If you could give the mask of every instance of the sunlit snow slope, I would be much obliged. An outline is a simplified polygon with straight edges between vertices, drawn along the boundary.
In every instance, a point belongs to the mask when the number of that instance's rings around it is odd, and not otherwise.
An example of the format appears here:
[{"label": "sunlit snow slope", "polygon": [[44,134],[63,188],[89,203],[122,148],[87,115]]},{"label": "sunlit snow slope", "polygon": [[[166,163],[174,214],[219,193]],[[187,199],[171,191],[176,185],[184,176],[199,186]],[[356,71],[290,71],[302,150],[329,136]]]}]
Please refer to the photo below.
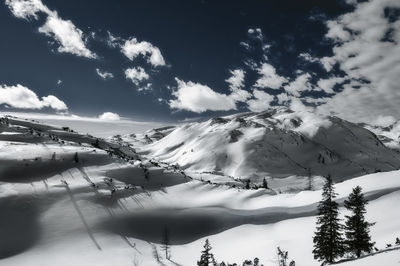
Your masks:
[{"label": "sunlit snow slope", "polygon": [[[212,120],[207,122],[152,130],[147,133],[107,139],[100,139],[70,130],[13,117],[0,118],[0,265],[14,266],[93,265],[180,265],[187,266],[196,265],[206,237],[210,240],[217,260],[240,263],[258,256],[264,266],[276,265],[276,247],[281,246],[298,265],[316,266],[321,264],[314,260],[311,252],[317,204],[321,197],[320,185],[323,178],[315,175],[316,168],[323,172],[323,166],[340,170],[346,180],[335,184],[342,215],[343,202],[353,187],[360,185],[369,201],[367,221],[376,222],[371,231],[372,237],[380,251],[400,236],[398,204],[400,197],[400,174],[398,170],[376,173],[350,178],[353,175],[360,175],[357,166],[361,163],[370,169],[391,170],[390,165],[397,163],[397,153],[386,148],[368,131],[339,119],[321,120],[284,110],[279,110],[272,113],[248,114]],[[230,157],[236,153],[243,162],[236,166],[232,164],[225,169],[252,169],[254,175],[264,175],[257,172],[257,165],[249,161],[249,167],[245,166],[246,156],[256,160],[264,148],[267,156],[275,156],[277,163],[268,171],[276,174],[276,180],[268,179],[271,188],[244,189],[244,183],[229,177],[220,177],[216,184],[217,174],[203,173],[197,174],[189,170],[198,163],[212,167],[212,159],[220,152],[229,150]],[[305,191],[298,185],[306,181],[295,173],[304,169],[277,151],[281,150],[305,164],[307,158],[319,157],[314,150],[335,152],[337,162],[312,163],[310,187]],[[360,265],[376,265],[380,262],[396,266],[398,254],[396,250],[343,264],[347,266]],[[171,259],[166,259],[162,246],[165,229],[169,231],[169,242],[171,246]],[[188,145],[194,150],[180,156],[173,153]],[[175,164],[185,165],[185,160],[192,160],[190,155],[196,156],[185,172]],[[292,176],[284,178],[285,164],[280,159],[290,163],[287,170]],[[346,164],[342,156],[348,156],[358,162]],[[324,140],[325,149],[315,142],[315,138]],[[357,153],[355,146],[367,153],[364,157]],[[169,147],[183,142],[181,146],[167,151]],[[296,139],[306,150],[296,148]],[[276,142],[277,149],[271,148],[270,141]],[[340,181],[341,175],[330,172]],[[293,122],[299,115],[303,121]],[[243,133],[229,134],[235,129]],[[336,147],[334,141],[344,140]],[[294,191],[284,188],[298,186]],[[193,140],[186,132],[192,132]],[[257,144],[261,145],[257,152]]]},{"label": "sunlit snow slope", "polygon": [[[177,164],[189,172],[205,173],[209,172],[237,178],[250,178],[255,182],[261,182],[263,177],[272,178],[280,178],[295,175],[299,176],[326,175],[330,174],[338,182],[353,177],[376,172],[400,169],[400,157],[399,153],[385,146],[373,133],[358,125],[348,122],[336,117],[321,117],[305,112],[293,112],[285,108],[259,113],[248,113],[212,119],[205,122],[185,124],[177,127],[173,130],[171,128],[149,131],[141,141],[147,144],[140,149],[141,153],[165,162]],[[137,136],[125,136],[123,139],[132,143],[140,142]]]}]

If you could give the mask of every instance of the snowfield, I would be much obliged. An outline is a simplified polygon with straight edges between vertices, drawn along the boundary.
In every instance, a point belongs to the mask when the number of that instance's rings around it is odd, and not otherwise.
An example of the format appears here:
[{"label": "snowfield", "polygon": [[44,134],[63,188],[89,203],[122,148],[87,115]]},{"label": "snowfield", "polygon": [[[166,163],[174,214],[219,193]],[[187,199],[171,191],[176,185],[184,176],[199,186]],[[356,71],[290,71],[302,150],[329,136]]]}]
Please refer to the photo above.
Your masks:
[{"label": "snowfield", "polygon": [[335,181],[342,181],[353,177],[381,171],[387,171],[399,169],[400,161],[400,154],[396,151],[387,148],[373,133],[358,125],[348,122],[336,117],[321,117],[307,113],[297,113],[285,108],[281,108],[259,113],[246,113],[220,118],[214,118],[206,122],[186,124],[172,129],[151,130],[144,135],[129,135],[122,137],[124,141],[135,144],[139,152],[157,160],[173,164],[177,164],[190,174],[213,173],[240,179],[249,179],[260,185],[262,178],[267,177],[273,184],[275,178],[295,176],[325,176],[329,173]]},{"label": "snowfield", "polygon": [[[289,257],[296,261],[296,265],[321,265],[312,255],[317,203],[321,198],[322,175],[330,174],[334,177],[341,213],[346,214],[342,203],[354,187],[360,185],[370,202],[367,206],[367,220],[376,223],[370,231],[378,249],[383,250],[389,242],[394,246],[395,237],[400,237],[400,214],[398,206],[400,194],[400,156],[397,151],[388,148],[370,131],[338,118],[318,118],[281,109],[268,113],[249,113],[178,126],[155,129],[142,134],[133,134],[103,139],[19,118],[10,117],[0,120],[0,265],[76,265],[196,265],[206,238],[210,240],[216,260],[241,263],[246,259],[258,257],[264,266],[277,265],[276,247],[280,246],[289,252]],[[338,265],[400,265],[400,250],[395,249],[357,260],[344,262]],[[165,228],[170,232],[171,260],[166,260],[162,245]],[[244,179],[250,178],[252,187],[259,185],[265,176],[270,188],[245,189]]]}]

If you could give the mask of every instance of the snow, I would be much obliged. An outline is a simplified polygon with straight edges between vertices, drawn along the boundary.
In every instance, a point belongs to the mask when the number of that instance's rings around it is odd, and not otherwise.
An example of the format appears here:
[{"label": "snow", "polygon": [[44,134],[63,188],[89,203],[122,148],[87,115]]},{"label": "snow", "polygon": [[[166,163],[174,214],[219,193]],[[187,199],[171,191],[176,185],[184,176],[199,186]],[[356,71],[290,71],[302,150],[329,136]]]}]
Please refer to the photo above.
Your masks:
[{"label": "snow", "polygon": [[[312,256],[312,236],[315,229],[316,204],[321,198],[322,176],[316,175],[311,178],[301,175],[289,175],[281,177],[268,176],[268,183],[273,189],[243,189],[243,182],[234,178],[245,166],[250,144],[270,129],[252,126],[239,129],[244,133],[231,143],[231,135],[224,134],[243,125],[243,121],[234,116],[221,123],[206,122],[166,128],[120,138],[100,139],[98,148],[93,147],[96,138],[25,120],[11,119],[9,126],[0,125],[0,132],[18,132],[18,138],[10,139],[0,138],[0,214],[0,265],[63,265],[194,265],[199,258],[205,239],[209,239],[217,260],[241,263],[245,259],[259,258],[264,265],[276,265],[276,246],[289,251],[289,258],[295,260],[297,265],[320,265]],[[343,202],[353,187],[360,185],[370,202],[367,206],[367,221],[376,222],[371,231],[372,238],[378,248],[383,249],[389,243],[394,244],[395,237],[400,237],[398,203],[400,199],[400,170],[389,171],[349,177],[335,184],[342,215],[344,215]],[[399,261],[399,250],[394,250],[346,263],[342,265],[397,265]],[[213,157],[204,151],[218,146],[216,153],[223,151],[231,155],[235,162],[232,166],[208,172],[206,166],[212,165]],[[172,261],[166,260],[161,247],[161,236],[166,225],[170,229]],[[352,132],[361,138],[350,137],[370,152],[368,133],[357,127],[353,127]],[[191,156],[202,163],[183,172],[176,164],[182,165],[192,162]],[[375,156],[394,155],[385,148],[374,144],[377,150]],[[180,142],[185,138],[183,146],[167,151],[172,146]],[[182,151],[184,146],[190,156],[180,155],[176,150]],[[76,151],[79,155],[79,162],[72,161]],[[161,258],[161,263],[155,259],[155,250]],[[155,161],[153,155],[168,162]],[[198,142],[197,135],[204,137],[204,141]],[[59,140],[50,138],[48,134],[57,136]],[[340,121],[341,126],[352,126]],[[170,144],[166,145],[165,139],[169,139]],[[339,125],[335,119],[332,125]],[[254,123],[253,118],[246,123]],[[4,134],[10,138],[14,134]],[[317,133],[314,138],[322,137]]]},{"label": "snow", "polygon": [[206,122],[185,124],[163,133],[161,137],[154,137],[154,131],[148,132],[144,136],[140,134],[123,136],[122,140],[131,143],[143,155],[171,164],[177,164],[189,174],[196,175],[211,173],[244,180],[249,179],[254,183],[260,185],[264,177],[268,179],[272,188],[279,189],[284,189],[289,182],[282,182],[282,178],[289,178],[295,176],[303,176],[303,184],[294,182],[292,189],[303,190],[311,183],[310,179],[316,178],[330,174],[335,181],[340,181],[374,172],[396,170],[400,164],[400,154],[383,145],[374,134],[360,126],[340,119],[336,117],[316,117],[305,112],[295,113],[287,109],[280,108],[275,110],[261,113],[248,113],[219,118],[214,118]]},{"label": "snow", "polygon": [[5,112],[0,112],[0,117],[7,115],[22,117],[26,119],[32,119],[50,125],[54,125],[60,127],[66,126],[74,129],[81,133],[88,133],[100,137],[109,137],[118,134],[123,134],[138,133],[168,124],[169,123],[136,121],[127,119],[113,120],[104,120],[97,118],[72,115],[33,113]]}]

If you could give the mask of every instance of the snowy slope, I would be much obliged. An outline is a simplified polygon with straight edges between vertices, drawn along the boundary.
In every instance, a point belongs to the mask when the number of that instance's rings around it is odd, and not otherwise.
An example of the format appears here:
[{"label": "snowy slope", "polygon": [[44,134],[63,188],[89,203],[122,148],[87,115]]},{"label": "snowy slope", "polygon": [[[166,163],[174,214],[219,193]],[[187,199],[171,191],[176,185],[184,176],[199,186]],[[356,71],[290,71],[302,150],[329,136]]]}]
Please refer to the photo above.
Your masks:
[{"label": "snowy slope", "polygon": [[[178,168],[147,159],[136,151],[143,153],[145,136],[135,136],[136,144],[125,143],[123,139],[105,140],[96,138],[59,128],[20,119],[1,120],[0,135],[0,265],[32,265],[33,261],[43,266],[58,265],[195,265],[206,238],[210,239],[217,260],[241,263],[245,259],[259,258],[265,266],[276,265],[276,247],[280,246],[289,251],[290,258],[296,260],[297,265],[317,266],[321,264],[314,260],[311,253],[317,203],[320,199],[321,191],[317,189],[292,193],[278,193],[272,190],[260,189],[248,190],[228,185],[203,182],[189,177]],[[353,186],[361,185],[369,201],[367,220],[376,223],[371,232],[378,248],[384,248],[387,243],[393,243],[395,237],[400,235],[398,204],[400,197],[400,171],[375,173],[350,179],[336,184],[340,207]],[[162,248],[162,234],[165,227],[169,228],[172,260],[166,260]],[[165,128],[148,135],[150,146],[172,135],[171,128]],[[389,263],[396,260],[397,251],[364,259],[375,261],[380,257]],[[299,179],[295,176],[284,179],[289,183]],[[74,161],[74,153],[79,154],[79,162]],[[356,261],[344,264],[352,266]]]},{"label": "snowy slope", "polygon": [[394,170],[400,168],[400,157],[399,153],[386,147],[374,134],[360,126],[340,119],[336,117],[321,117],[308,113],[296,113],[284,108],[280,108],[260,113],[248,113],[213,119],[200,123],[185,124],[177,127],[171,132],[171,128],[154,138],[154,131],[148,133],[145,142],[143,136],[123,137],[125,141],[138,144],[146,142],[139,151],[143,154],[167,163],[176,163],[190,173],[205,173],[209,172],[237,178],[250,178],[256,182],[260,182],[263,177],[272,178],[281,178],[295,175],[300,176],[321,176],[329,174],[337,181],[374,172]]},{"label": "snowy slope", "polygon": [[388,126],[382,127],[384,126],[374,126],[366,124],[362,124],[362,126],[371,131],[375,133],[382,142],[387,146],[394,149],[400,150],[400,121],[398,121]]}]

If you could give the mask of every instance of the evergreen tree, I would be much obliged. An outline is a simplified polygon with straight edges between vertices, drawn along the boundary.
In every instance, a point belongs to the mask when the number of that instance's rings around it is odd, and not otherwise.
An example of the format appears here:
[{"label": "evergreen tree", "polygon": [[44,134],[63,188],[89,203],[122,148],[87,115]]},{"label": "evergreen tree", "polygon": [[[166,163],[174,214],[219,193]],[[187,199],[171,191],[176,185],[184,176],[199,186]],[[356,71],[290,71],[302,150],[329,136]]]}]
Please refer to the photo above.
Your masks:
[{"label": "evergreen tree", "polygon": [[338,257],[342,256],[344,253],[344,242],[341,231],[343,226],[340,223],[338,208],[338,203],[335,202],[336,195],[331,177],[328,175],[326,182],[323,188],[322,199],[319,203],[318,207],[317,228],[313,239],[314,247],[313,253],[315,259],[331,263]]},{"label": "evergreen tree", "polygon": [[100,148],[99,140],[97,137],[95,143],[93,143],[93,146],[97,148]]},{"label": "evergreen tree", "polygon": [[163,233],[163,241],[162,239],[163,244],[162,248],[165,252],[165,258],[169,260],[171,256],[170,253],[170,242],[169,231],[167,227],[165,227]]},{"label": "evergreen tree", "polygon": [[208,239],[206,239],[204,247],[204,249],[201,253],[201,256],[200,261],[197,262],[197,265],[200,266],[208,266],[213,265],[211,266],[216,266],[217,264],[214,258],[214,255],[210,252],[212,248],[210,243]]},{"label": "evergreen tree", "polygon": [[248,178],[245,182],[245,189],[250,189],[250,181]]},{"label": "evergreen tree", "polygon": [[278,261],[278,265],[281,266],[287,266],[288,255],[288,251],[286,251],[282,250],[279,246],[277,249]]},{"label": "evergreen tree", "polygon": [[259,261],[260,260],[256,257],[257,258],[254,258],[253,262],[254,266],[260,266]]},{"label": "evergreen tree", "polygon": [[374,245],[369,234],[370,228],[375,223],[370,223],[366,221],[364,216],[366,212],[366,208],[365,207],[368,202],[364,197],[361,187],[359,186],[354,187],[352,192],[344,203],[347,210],[351,211],[350,215],[346,216],[345,229],[345,234],[346,238],[345,242],[346,246],[346,251],[354,254],[358,257],[360,257],[363,251],[368,253],[372,251]]},{"label": "evergreen tree", "polygon": [[268,186],[267,180],[266,182],[265,176],[262,183],[262,187],[265,189],[266,189],[270,188]]},{"label": "evergreen tree", "polygon": [[74,156],[73,160],[74,158],[75,163],[78,163],[79,161],[78,154],[79,153],[75,152]]}]

